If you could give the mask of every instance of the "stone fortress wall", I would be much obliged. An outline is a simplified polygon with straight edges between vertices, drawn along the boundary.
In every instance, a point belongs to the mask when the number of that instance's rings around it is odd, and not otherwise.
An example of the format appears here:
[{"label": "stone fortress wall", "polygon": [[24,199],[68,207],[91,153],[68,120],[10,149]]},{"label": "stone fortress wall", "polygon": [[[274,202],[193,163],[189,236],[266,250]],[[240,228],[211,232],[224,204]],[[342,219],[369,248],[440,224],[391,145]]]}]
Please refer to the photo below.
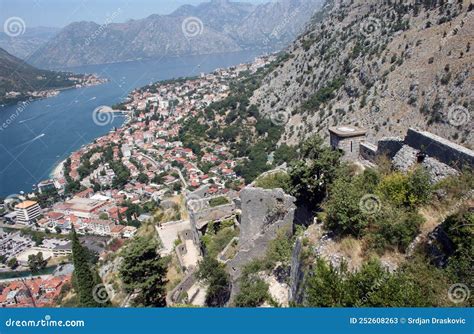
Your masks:
[{"label": "stone fortress wall", "polygon": [[290,235],[293,233],[294,225],[294,216],[296,207],[294,203],[296,199],[292,196],[288,195],[281,189],[266,190],[261,188],[257,188],[247,187],[241,191],[241,195],[242,211],[240,225],[240,231],[237,254],[230,260],[226,264],[227,270],[231,276],[232,284],[231,300],[239,292],[238,280],[244,267],[253,260],[262,258],[265,256],[268,245],[270,241],[275,239],[279,230],[282,229]]},{"label": "stone fortress wall", "polygon": [[[362,140],[358,150],[359,154],[357,158],[354,155],[354,150],[348,151],[347,145],[339,145],[340,141],[336,140],[331,140],[331,146],[341,150],[345,153],[346,160],[360,160],[372,163],[376,163],[380,157],[385,156],[389,158],[396,169],[403,171],[407,171],[417,165],[419,165],[426,169],[430,175],[432,182],[436,182],[450,175],[457,175],[462,169],[469,168],[474,169],[474,151],[426,131],[410,128],[404,138],[395,137],[383,138],[375,145]],[[356,142],[360,141],[360,135],[352,137],[348,134],[343,134],[345,141],[352,140]],[[338,135],[332,133],[333,137]]]},{"label": "stone fortress wall", "polygon": [[449,166],[460,170],[474,166],[474,151],[471,150],[438,136],[428,132],[413,129],[409,129],[405,140],[405,144],[413,148],[418,150],[442,163],[449,165]]}]

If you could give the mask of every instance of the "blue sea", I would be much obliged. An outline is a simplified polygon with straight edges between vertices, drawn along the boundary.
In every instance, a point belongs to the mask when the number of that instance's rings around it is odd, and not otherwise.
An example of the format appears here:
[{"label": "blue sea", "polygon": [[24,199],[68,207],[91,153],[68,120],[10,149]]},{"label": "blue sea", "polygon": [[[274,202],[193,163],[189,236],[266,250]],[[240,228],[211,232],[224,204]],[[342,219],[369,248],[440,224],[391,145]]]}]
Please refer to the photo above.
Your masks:
[{"label": "blue sea", "polygon": [[94,109],[100,106],[110,106],[124,100],[132,89],[157,81],[196,75],[211,72],[218,68],[228,67],[253,60],[260,53],[252,51],[234,53],[180,57],[174,57],[151,60],[79,67],[66,70],[78,73],[95,73],[108,79],[107,83],[101,85],[63,91],[57,96],[20,105],[12,105],[0,108],[0,197],[31,191],[34,185],[49,177],[55,166],[80,147],[109,132],[112,128],[122,126],[124,117],[117,117],[105,126],[95,124],[92,117]]}]

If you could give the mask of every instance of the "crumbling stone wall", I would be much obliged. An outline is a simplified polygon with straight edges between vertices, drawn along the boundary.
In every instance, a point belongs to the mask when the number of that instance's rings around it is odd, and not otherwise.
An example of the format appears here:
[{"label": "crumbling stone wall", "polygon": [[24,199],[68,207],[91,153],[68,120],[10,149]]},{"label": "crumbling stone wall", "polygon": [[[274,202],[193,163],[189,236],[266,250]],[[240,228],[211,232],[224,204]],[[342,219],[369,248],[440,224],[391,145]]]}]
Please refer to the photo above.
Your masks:
[{"label": "crumbling stone wall", "polygon": [[166,299],[167,306],[172,306],[179,302],[180,298],[182,297],[182,294],[187,293],[196,282],[197,280],[195,276],[196,270],[197,269],[192,269],[184,278],[172,291],[167,294]]},{"label": "crumbling stone wall", "polygon": [[404,143],[403,144],[403,139],[398,137],[390,137],[388,138],[384,138],[379,141],[377,145],[378,145],[377,150],[377,156],[381,156],[384,155],[391,159],[395,156],[397,152],[401,149]]},{"label": "crumbling stone wall", "polygon": [[247,187],[240,192],[242,209],[238,250],[235,257],[227,263],[227,269],[231,276],[233,283],[231,298],[238,292],[238,285],[237,281],[240,276],[244,266],[254,260],[264,257],[270,241],[276,238],[277,234],[280,229],[285,229],[289,234],[293,234],[294,222],[294,216],[296,207],[294,203],[297,199],[288,195],[281,189],[272,189],[268,190],[257,188]]},{"label": "crumbling stone wall", "polygon": [[210,221],[219,221],[230,217],[234,215],[236,207],[232,201],[231,203],[215,207],[206,208],[200,211],[196,212],[190,211],[190,219],[193,225],[199,230],[206,226]]},{"label": "crumbling stone wall", "polygon": [[376,158],[382,156],[387,156],[392,162],[394,168],[401,171],[407,171],[413,168],[418,164],[425,169],[429,173],[431,182],[435,183],[449,176],[458,174],[460,170],[467,167],[474,168],[474,151],[428,132],[413,129],[409,129],[404,140],[398,137],[381,139],[376,148],[373,144],[361,143],[360,148],[360,157],[371,162],[376,162]]},{"label": "crumbling stone wall", "polygon": [[453,142],[428,132],[414,129],[409,129],[405,141],[406,144],[437,160],[454,168],[459,169],[467,167],[474,167],[474,151],[468,149]]},{"label": "crumbling stone wall", "polygon": [[374,145],[370,143],[365,142],[361,142],[363,143],[360,143],[359,153],[361,158],[366,160],[369,161],[373,162],[376,160],[377,150],[377,146]]}]

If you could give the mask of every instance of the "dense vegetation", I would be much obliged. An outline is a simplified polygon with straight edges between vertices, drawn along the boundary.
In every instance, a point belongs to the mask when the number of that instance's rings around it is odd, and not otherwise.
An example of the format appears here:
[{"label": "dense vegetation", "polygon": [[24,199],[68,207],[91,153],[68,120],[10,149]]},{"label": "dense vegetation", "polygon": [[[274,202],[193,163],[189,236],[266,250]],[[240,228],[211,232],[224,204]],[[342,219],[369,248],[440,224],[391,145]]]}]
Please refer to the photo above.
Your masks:
[{"label": "dense vegetation", "polygon": [[210,307],[224,307],[230,297],[231,287],[229,274],[225,270],[225,266],[217,261],[214,257],[206,256],[198,265],[199,269],[196,274],[197,278],[208,285],[208,288],[206,294],[206,305]]},{"label": "dense vegetation", "polygon": [[[97,286],[102,284],[96,269],[90,261],[91,257],[87,249],[81,245],[74,228],[71,232],[72,248],[72,258],[74,266],[73,281],[73,286],[77,296],[76,299],[76,306],[81,307],[102,307],[108,305],[108,298],[103,296],[99,299],[95,294],[97,293]],[[108,292],[104,291],[102,292],[106,294]],[[105,301],[102,303],[99,301]]]},{"label": "dense vegetation", "polygon": [[427,203],[431,196],[431,187],[427,173],[421,168],[407,174],[391,172],[385,176],[376,171],[368,169],[359,175],[352,176],[348,173],[342,173],[335,181],[331,188],[325,205],[326,213],[326,227],[340,236],[351,235],[358,238],[367,237],[372,248],[381,252],[390,247],[403,253],[418,233],[420,227],[424,221],[423,217],[417,212],[418,207]]},{"label": "dense vegetation", "polygon": [[158,246],[154,240],[148,239],[142,237],[138,237],[133,239],[131,243],[127,245],[123,252],[123,261],[119,270],[121,278],[127,293],[134,293],[133,303],[135,306],[148,307],[162,307],[166,306],[166,295],[165,290],[167,266],[168,259],[162,258],[157,251]]},{"label": "dense vegetation", "polygon": [[443,304],[439,297],[445,295],[447,283],[440,270],[428,265],[421,259],[415,259],[393,273],[388,272],[377,260],[373,259],[364,264],[358,272],[350,272],[344,264],[337,268],[319,258],[306,285],[304,305],[314,307],[379,307],[383,306],[390,307],[431,306]]},{"label": "dense vegetation", "polygon": [[[462,208],[459,212],[447,218],[441,226],[447,238],[449,249],[443,249],[443,253],[447,258],[447,263],[439,266],[439,261],[429,249],[424,249],[422,245],[411,258],[394,271],[390,272],[381,265],[380,261],[374,258],[365,263],[358,271],[354,272],[349,271],[344,263],[338,268],[319,258],[311,271],[305,287],[305,298],[303,304],[307,306],[324,307],[359,307],[363,306],[372,307],[386,306],[391,307],[425,307],[453,305],[452,297],[447,292],[447,288],[460,281],[468,287],[474,284],[472,272],[473,261],[471,257],[474,251],[473,230],[474,214]],[[473,306],[472,299],[460,300],[457,306]]]}]

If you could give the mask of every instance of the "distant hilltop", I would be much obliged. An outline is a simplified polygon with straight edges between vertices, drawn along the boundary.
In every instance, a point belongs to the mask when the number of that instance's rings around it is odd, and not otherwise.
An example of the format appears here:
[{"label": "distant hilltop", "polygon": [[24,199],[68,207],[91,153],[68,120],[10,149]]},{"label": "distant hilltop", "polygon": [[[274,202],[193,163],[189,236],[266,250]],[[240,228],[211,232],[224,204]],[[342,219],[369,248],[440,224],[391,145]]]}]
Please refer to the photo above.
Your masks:
[{"label": "distant hilltop", "polygon": [[24,61],[10,54],[6,51],[0,48],[0,104],[6,104],[47,97],[56,95],[62,89],[93,85],[103,83],[105,79],[101,79],[93,75],[82,75],[63,72],[59,72],[39,69],[30,65]]},{"label": "distant hilltop", "polygon": [[[59,33],[26,60],[37,66],[49,68],[66,67],[90,64],[98,64],[127,61],[164,56],[192,55],[239,51],[251,49],[273,50],[285,47],[301,32],[314,13],[321,8],[323,0],[284,0],[258,5],[241,2],[219,1],[215,0],[194,6],[185,5],[168,15],[151,15],[143,19],[119,23],[106,22],[103,26],[93,22],[74,22],[62,29]],[[113,21],[113,13],[109,20]]]}]

